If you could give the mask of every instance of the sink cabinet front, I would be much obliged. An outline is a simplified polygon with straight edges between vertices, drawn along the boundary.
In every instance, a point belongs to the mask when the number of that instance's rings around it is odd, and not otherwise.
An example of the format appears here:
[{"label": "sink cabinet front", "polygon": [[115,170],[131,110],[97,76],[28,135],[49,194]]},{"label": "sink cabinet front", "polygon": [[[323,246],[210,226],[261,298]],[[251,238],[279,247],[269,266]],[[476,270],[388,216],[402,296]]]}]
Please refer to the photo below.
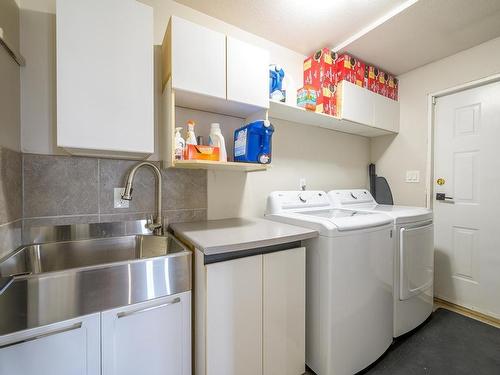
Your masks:
[{"label": "sink cabinet front", "polygon": [[97,313],[83,317],[3,336],[0,336],[0,375],[26,375],[30,374],[45,375],[99,375],[101,366],[100,357],[100,314]]},{"label": "sink cabinet front", "polygon": [[[158,375],[191,375],[191,291],[155,299],[40,327],[0,336],[0,375],[135,375],[139,374]],[[155,293],[154,288],[148,288],[149,293]]]},{"label": "sink cabinet front", "polygon": [[111,310],[102,313],[102,375],[134,375],[138,374],[159,375],[191,375],[191,292],[186,292],[180,294]]}]

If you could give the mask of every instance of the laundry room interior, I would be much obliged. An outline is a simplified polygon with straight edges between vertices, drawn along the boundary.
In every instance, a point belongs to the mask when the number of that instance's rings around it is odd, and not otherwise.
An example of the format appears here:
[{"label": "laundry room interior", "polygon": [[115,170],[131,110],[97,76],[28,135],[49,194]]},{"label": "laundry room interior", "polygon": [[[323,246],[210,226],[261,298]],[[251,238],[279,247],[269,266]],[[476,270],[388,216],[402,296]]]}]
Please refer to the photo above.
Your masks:
[{"label": "laundry room interior", "polygon": [[310,2],[295,0],[0,0],[0,375],[339,375],[500,374],[500,251],[497,245],[500,171],[500,0],[318,0]]}]

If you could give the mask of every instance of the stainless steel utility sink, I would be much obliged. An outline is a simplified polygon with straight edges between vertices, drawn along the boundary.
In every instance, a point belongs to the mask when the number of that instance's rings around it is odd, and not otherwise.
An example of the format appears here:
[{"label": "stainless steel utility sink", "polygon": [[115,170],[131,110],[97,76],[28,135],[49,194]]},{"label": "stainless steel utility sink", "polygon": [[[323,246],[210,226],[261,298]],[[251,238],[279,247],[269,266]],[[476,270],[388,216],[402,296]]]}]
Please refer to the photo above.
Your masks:
[{"label": "stainless steel utility sink", "polygon": [[32,244],[22,247],[0,261],[0,336],[27,329],[58,322],[89,314],[179,293],[190,292],[192,284],[191,278],[192,252],[170,234],[159,236],[149,235],[145,221],[119,223],[91,224],[36,228],[26,234],[25,241]]},{"label": "stainless steel utility sink", "polygon": [[29,245],[19,249],[0,264],[0,277],[34,275],[42,273],[81,268],[139,259],[143,259],[174,254],[186,250],[170,235],[164,236],[142,235],[133,235],[129,236],[104,238]]}]

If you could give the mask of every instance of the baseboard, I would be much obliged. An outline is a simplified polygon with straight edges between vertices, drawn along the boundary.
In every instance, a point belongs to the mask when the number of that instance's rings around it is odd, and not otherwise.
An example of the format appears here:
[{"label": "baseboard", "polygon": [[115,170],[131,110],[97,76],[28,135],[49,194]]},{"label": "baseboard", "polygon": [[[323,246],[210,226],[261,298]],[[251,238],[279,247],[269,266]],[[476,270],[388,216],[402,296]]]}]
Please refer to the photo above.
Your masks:
[{"label": "baseboard", "polygon": [[470,309],[447,301],[439,298],[434,297],[434,303],[435,307],[439,308],[439,307],[447,309],[472,318],[480,321],[494,326],[500,329],[500,319],[478,312]]}]

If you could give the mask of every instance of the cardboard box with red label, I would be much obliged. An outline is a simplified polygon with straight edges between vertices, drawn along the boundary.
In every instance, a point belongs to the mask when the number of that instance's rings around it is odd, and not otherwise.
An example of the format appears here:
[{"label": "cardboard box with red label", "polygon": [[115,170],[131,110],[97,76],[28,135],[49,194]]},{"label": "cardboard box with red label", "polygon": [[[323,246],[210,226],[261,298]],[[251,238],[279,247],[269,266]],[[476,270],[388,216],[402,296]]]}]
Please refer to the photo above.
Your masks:
[{"label": "cardboard box with red label", "polygon": [[344,80],[355,84],[362,87],[366,87],[365,84],[365,68],[366,64],[362,61],[348,54],[339,54],[335,62],[335,83],[337,83]]},{"label": "cardboard box with red label", "polygon": [[322,113],[330,115],[336,115],[335,109],[336,87],[338,87],[334,84],[323,84],[317,91],[317,95],[316,112]]},{"label": "cardboard box with red label", "polygon": [[338,84],[342,81],[347,81],[394,100],[398,100],[398,84],[397,79],[375,66],[369,65],[351,55],[346,53],[338,54],[332,51],[328,48],[323,48],[308,58],[304,62],[304,86],[311,86],[317,89],[317,97],[316,112],[325,113],[325,114],[336,115],[336,89]]},{"label": "cardboard box with red label", "polygon": [[397,101],[398,99],[398,79],[390,75],[387,84],[387,97],[393,100]]},{"label": "cardboard box with red label", "polygon": [[334,79],[333,62],[334,53],[328,48],[324,48],[316,52],[304,61],[303,70],[304,86],[313,86],[317,88],[324,84],[333,84],[335,83]]}]

